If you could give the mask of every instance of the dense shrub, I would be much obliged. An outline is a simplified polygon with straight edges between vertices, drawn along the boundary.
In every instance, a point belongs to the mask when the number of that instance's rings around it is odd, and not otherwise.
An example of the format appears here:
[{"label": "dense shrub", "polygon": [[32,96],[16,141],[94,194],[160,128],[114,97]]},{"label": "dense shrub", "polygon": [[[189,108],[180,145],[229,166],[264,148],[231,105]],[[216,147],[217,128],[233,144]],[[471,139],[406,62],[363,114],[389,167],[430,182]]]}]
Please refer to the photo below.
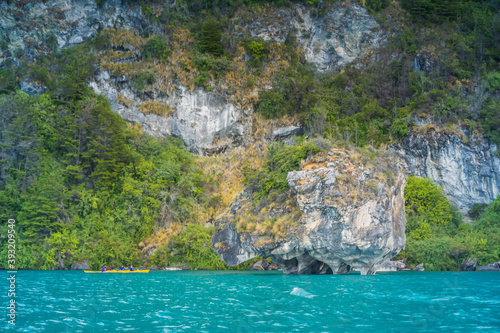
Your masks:
[{"label": "dense shrub", "polygon": [[142,49],[142,53],[147,59],[157,58],[161,60],[166,60],[170,53],[167,49],[166,43],[161,36],[156,36],[151,38],[143,45]]},{"label": "dense shrub", "polygon": [[152,73],[146,72],[145,72],[138,75],[134,78],[134,82],[135,88],[139,91],[143,91],[147,85],[149,85],[153,84],[156,80],[156,75]]},{"label": "dense shrub", "polygon": [[[408,181],[410,187],[409,191],[405,190],[405,200],[407,197],[407,225],[406,229],[407,243],[404,251],[399,254],[397,258],[404,259],[411,268],[423,262],[426,270],[459,270],[460,265],[468,258],[478,258],[479,264],[484,265],[500,260],[500,196],[489,205],[474,205],[468,214],[476,219],[472,224],[464,223],[459,212],[451,206],[438,187],[429,180],[421,179],[411,176]],[[434,213],[438,208],[448,213],[444,215],[440,212]],[[428,216],[434,216],[431,220]]]},{"label": "dense shrub", "polygon": [[377,12],[387,7],[390,3],[390,1],[388,0],[366,0],[366,6],[369,10],[373,12]]},{"label": "dense shrub", "polygon": [[440,188],[434,184],[430,179],[421,178],[414,176],[409,176],[407,179],[407,184],[405,190],[405,199],[406,211],[409,216],[416,215],[421,216],[425,216],[429,224],[436,225],[449,223],[452,219],[451,206],[447,198],[443,194]]},{"label": "dense shrub", "polygon": [[402,4],[404,8],[408,10],[411,14],[413,19],[423,21],[440,22],[444,20],[454,20],[459,13],[460,5],[462,1],[458,0],[401,0]]},{"label": "dense shrub", "polygon": [[217,57],[223,55],[224,49],[222,42],[222,31],[220,23],[213,17],[211,17],[203,21],[200,27],[197,36],[199,47],[201,52],[205,52]]},{"label": "dense shrub", "polygon": [[259,99],[256,105],[257,111],[268,118],[277,118],[284,114],[305,113],[315,105],[318,99],[315,89],[319,86],[314,76],[314,69],[310,67],[301,65],[297,65],[289,68],[278,74],[275,79],[271,90],[260,92]]},{"label": "dense shrub", "polygon": [[243,44],[245,48],[246,52],[251,58],[249,62],[248,62],[251,67],[255,67],[259,66],[266,60],[268,56],[270,51],[269,46],[270,43],[265,41],[261,38],[249,38],[244,40]]}]

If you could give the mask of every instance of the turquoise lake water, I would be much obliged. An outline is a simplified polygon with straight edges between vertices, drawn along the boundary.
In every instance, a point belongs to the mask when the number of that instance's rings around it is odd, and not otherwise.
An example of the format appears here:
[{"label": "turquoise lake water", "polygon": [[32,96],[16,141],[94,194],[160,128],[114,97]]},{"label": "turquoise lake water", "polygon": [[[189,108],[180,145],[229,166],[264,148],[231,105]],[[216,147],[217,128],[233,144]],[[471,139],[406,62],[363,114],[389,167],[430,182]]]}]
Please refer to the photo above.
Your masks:
[{"label": "turquoise lake water", "polygon": [[[143,332],[361,332],[500,332],[500,272],[402,272],[373,275],[286,276],[279,273],[261,272],[151,272],[147,274],[85,274],[81,271],[18,271],[17,276],[17,305],[16,332],[98,332],[135,330]],[[1,275],[3,313],[0,331],[12,330],[6,321],[7,289],[5,270]]]}]

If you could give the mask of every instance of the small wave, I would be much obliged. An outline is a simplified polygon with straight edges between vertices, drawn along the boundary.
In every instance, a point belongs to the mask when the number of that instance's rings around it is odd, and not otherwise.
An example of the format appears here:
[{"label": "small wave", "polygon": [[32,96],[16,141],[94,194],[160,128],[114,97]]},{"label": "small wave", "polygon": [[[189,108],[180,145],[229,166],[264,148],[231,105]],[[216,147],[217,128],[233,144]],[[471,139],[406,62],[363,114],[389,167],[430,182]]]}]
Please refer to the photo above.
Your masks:
[{"label": "small wave", "polygon": [[308,292],[301,288],[294,287],[291,293],[289,294],[296,296],[308,298],[312,298],[317,296]]}]

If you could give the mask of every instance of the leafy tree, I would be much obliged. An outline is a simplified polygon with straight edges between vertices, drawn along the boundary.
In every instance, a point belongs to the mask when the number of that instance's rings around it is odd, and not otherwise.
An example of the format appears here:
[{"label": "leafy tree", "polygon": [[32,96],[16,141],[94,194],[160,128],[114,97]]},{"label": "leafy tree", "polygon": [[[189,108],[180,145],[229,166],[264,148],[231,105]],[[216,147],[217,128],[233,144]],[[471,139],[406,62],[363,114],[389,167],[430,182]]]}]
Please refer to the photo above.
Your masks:
[{"label": "leafy tree", "polygon": [[222,42],[222,38],[221,25],[214,17],[210,17],[204,21],[201,25],[200,30],[198,36],[198,41],[201,51],[204,52],[209,53],[215,56],[221,56],[224,52],[224,48]]},{"label": "leafy tree", "polygon": [[470,210],[467,213],[468,216],[473,219],[478,219],[484,212],[488,206],[489,205],[482,203],[484,204],[474,204]]},{"label": "leafy tree", "polygon": [[156,58],[162,60],[166,60],[168,57],[170,52],[167,49],[166,44],[164,40],[161,36],[156,36],[151,38],[143,45],[142,52],[144,56],[148,59]]},{"label": "leafy tree", "polygon": [[40,166],[41,172],[36,182],[29,187],[25,193],[21,195],[22,205],[19,214],[19,223],[23,228],[23,234],[27,240],[32,241],[49,236],[53,233],[61,230],[63,224],[65,223],[64,216],[59,214],[61,210],[60,207],[62,205],[66,195],[66,190],[64,186],[61,182],[62,178],[56,162],[49,160]]},{"label": "leafy tree", "polygon": [[0,95],[2,94],[6,94],[14,92],[18,87],[18,85],[16,75],[16,70],[15,66],[10,68],[0,68]]},{"label": "leafy tree", "polygon": [[425,215],[427,218],[430,224],[446,224],[452,221],[451,207],[446,197],[442,194],[441,189],[437,186],[429,179],[420,178],[415,176],[409,176],[407,179],[407,185],[405,189],[405,202],[407,214],[412,215],[412,214]]}]

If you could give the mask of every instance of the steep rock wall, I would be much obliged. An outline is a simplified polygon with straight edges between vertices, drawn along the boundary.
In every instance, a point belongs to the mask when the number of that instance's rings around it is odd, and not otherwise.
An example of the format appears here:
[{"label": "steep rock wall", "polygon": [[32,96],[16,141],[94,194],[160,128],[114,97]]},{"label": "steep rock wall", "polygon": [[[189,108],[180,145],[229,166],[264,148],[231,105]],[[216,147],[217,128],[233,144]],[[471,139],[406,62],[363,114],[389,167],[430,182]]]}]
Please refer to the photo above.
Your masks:
[{"label": "steep rock wall", "polygon": [[[382,157],[374,168],[352,160],[346,151],[336,150],[326,155],[318,156],[304,164],[300,171],[290,172],[287,177],[290,188],[290,193],[300,213],[288,229],[286,236],[274,237],[268,233],[261,233],[259,228],[250,230],[240,223],[248,214],[247,208],[253,197],[248,190],[244,191],[232,204],[227,214],[223,215],[218,222],[219,229],[213,236],[212,243],[217,254],[226,262],[232,266],[258,256],[271,257],[283,270],[285,274],[337,274],[346,273],[352,270],[358,270],[363,274],[374,274],[380,266],[404,249],[406,220],[404,206],[405,173],[395,156],[388,154]],[[275,202],[273,210],[290,209],[290,203],[281,209]],[[376,168],[384,167],[385,174]]]},{"label": "steep rock wall", "polygon": [[[93,81],[89,83],[95,92],[103,94],[110,99],[113,110],[127,120],[141,125],[146,132],[158,137],[173,135],[181,138],[190,151],[201,154],[211,154],[242,144],[246,135],[250,133],[251,123],[250,110],[238,108],[227,99],[201,89],[190,91],[177,82],[170,82],[178,88],[167,96],[164,92],[152,91],[148,96],[138,95],[124,77],[112,77],[105,71],[101,71]],[[96,36],[101,29],[110,28],[132,30],[140,33],[154,30],[150,22],[142,13],[141,7],[118,0],[107,0],[101,10],[93,0],[50,0],[46,2],[28,2],[13,0],[0,3],[0,66],[8,62],[21,64],[20,57],[32,61],[55,50],[81,43],[87,38]],[[374,19],[365,9],[355,2],[338,2],[327,8],[326,15],[312,17],[309,9],[298,4],[287,8],[268,8],[271,19],[263,13],[255,14],[251,9],[242,7],[241,11],[250,15],[251,20],[245,24],[249,30],[244,35],[260,36],[265,39],[283,43],[291,32],[296,33],[297,39],[304,50],[307,60],[314,63],[321,70],[333,69],[362,57],[382,43],[383,35]],[[147,101],[167,105],[175,112],[168,115],[142,113],[138,107]],[[44,93],[45,88],[37,83],[22,79],[21,89],[30,94]],[[133,102],[125,105],[117,100],[118,94]],[[130,48],[136,57],[140,57],[140,50]]]},{"label": "steep rock wall", "polygon": [[245,23],[252,36],[260,37],[266,40],[283,43],[290,34],[294,34],[304,50],[307,61],[314,63],[319,70],[331,70],[345,65],[357,59],[365,56],[371,51],[381,46],[385,39],[386,35],[374,18],[358,2],[349,2],[345,3],[339,1],[326,8],[326,15],[312,14],[310,9],[303,6],[292,6],[288,8],[270,9],[266,12],[253,13]]},{"label": "steep rock wall", "polygon": [[405,160],[410,174],[433,179],[436,184],[442,186],[444,192],[455,206],[459,208],[464,215],[475,203],[491,203],[500,193],[500,159],[494,155],[498,148],[486,138],[471,137],[466,144],[457,134],[431,130],[428,134],[412,133],[393,149],[396,153]]},{"label": "steep rock wall", "polygon": [[[202,155],[215,152],[226,147],[223,143],[232,144],[241,144],[246,128],[243,124],[244,112],[236,108],[233,104],[226,102],[224,98],[214,93],[207,92],[199,88],[192,91],[179,84],[177,89],[173,93],[153,98],[155,102],[170,106],[172,114],[168,116],[142,113],[139,109],[140,105],[145,101],[126,85],[117,83],[115,79],[110,77],[107,71],[102,71],[90,85],[96,93],[104,95],[109,99],[114,111],[128,121],[140,124],[143,130],[156,137],[175,136],[183,140],[188,150]],[[119,94],[131,102],[126,106],[117,101]]]},{"label": "steep rock wall", "polygon": [[121,28],[142,31],[146,25],[140,6],[122,5],[121,0],[108,0],[102,9],[98,9],[95,0],[52,0],[45,2],[27,2],[13,0],[8,3],[6,1],[0,2],[0,44],[5,46],[0,48],[0,66],[7,61],[20,64],[19,56],[24,56],[27,60],[32,61],[56,48],[62,48],[82,43],[86,38],[95,36],[101,30],[107,28]]}]

